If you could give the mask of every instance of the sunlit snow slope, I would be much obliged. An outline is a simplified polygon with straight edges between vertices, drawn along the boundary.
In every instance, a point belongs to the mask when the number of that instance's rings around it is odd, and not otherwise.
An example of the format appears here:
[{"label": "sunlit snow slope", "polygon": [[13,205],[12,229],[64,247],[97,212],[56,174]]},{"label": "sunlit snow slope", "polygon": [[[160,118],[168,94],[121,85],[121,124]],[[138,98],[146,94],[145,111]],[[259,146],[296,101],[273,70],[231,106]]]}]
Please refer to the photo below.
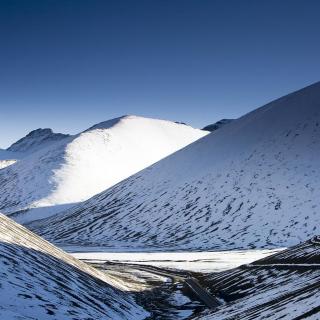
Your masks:
[{"label": "sunlit snow slope", "polygon": [[[133,174],[205,135],[209,133],[188,126],[168,121],[131,116],[125,116],[98,124],[77,135],[66,137],[39,150],[30,154],[17,163],[0,171],[0,209],[16,220],[23,223],[48,216],[75,202],[83,201]],[[25,148],[27,144],[20,141],[11,147],[20,150]]]},{"label": "sunlit snow slope", "polygon": [[135,303],[130,293],[123,291],[121,283],[79,261],[55,247],[5,216],[0,214],[0,302],[0,319],[8,320],[13,319],[62,319],[144,319],[148,314]]},{"label": "sunlit snow slope", "polygon": [[45,220],[34,227],[39,233],[56,242],[69,244],[141,247],[192,249],[216,248],[223,249],[257,247],[289,246],[308,238],[319,232],[320,220],[320,150],[320,82],[274,101],[234,121],[167,158],[94,197],[49,220]]}]

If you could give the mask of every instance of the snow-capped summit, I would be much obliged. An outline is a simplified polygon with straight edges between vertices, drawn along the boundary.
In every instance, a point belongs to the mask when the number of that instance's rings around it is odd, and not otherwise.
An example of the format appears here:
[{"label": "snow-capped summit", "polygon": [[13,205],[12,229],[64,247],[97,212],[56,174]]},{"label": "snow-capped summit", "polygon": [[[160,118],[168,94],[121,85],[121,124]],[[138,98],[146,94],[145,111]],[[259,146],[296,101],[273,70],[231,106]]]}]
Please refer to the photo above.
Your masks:
[{"label": "snow-capped summit", "polygon": [[[20,222],[24,222],[50,215],[73,203],[85,200],[165,157],[208,133],[198,129],[168,121],[132,116],[125,116],[100,123],[76,135],[65,137],[25,157],[15,164],[0,171],[0,183],[2,190],[0,197],[0,209]],[[28,142],[34,137],[53,137],[49,130],[41,130],[28,135]],[[22,140],[20,146],[25,145]]]},{"label": "snow-capped summit", "polygon": [[96,124],[92,126],[86,130],[84,132],[89,131],[97,129],[108,129],[122,122],[127,120],[132,119],[143,118],[133,115],[124,115],[122,116],[104,121]]},{"label": "snow-capped summit", "polygon": [[320,219],[319,209],[320,205],[320,82],[274,101],[230,123],[161,161],[94,197],[34,226],[36,231],[53,241],[63,243],[97,245],[159,248],[198,249],[218,249],[284,246],[292,245],[319,233]]},{"label": "snow-capped summit", "polygon": [[40,128],[35,130],[34,130],[27,134],[27,135],[11,145],[7,150],[8,151],[24,153],[29,153],[34,152],[52,143],[56,142],[69,136],[69,135],[59,133],[55,133],[49,128],[44,129]]}]

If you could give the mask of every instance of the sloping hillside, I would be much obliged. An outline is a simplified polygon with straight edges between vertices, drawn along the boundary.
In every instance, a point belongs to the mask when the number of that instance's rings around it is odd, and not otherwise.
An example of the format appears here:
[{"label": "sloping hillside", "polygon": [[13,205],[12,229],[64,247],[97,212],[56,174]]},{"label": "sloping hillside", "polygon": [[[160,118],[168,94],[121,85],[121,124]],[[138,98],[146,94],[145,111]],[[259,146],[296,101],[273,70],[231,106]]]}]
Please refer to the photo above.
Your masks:
[{"label": "sloping hillside", "polygon": [[[207,132],[168,121],[151,119],[133,116],[126,116],[98,124],[77,135],[63,138],[31,154],[15,164],[0,171],[0,183],[1,187],[0,202],[0,209],[20,223],[49,216],[65,207],[87,199],[179,149],[207,134]],[[19,150],[24,149],[25,145],[23,141],[15,143]]]},{"label": "sloping hillside", "polygon": [[310,237],[319,230],[320,220],[319,210],[320,204],[320,173],[319,169],[320,155],[320,82],[274,101],[238,119],[176,153],[109,189],[57,216],[33,226],[40,234],[56,242],[71,244],[116,246],[191,249],[221,249],[290,246]]},{"label": "sloping hillside", "polygon": [[142,308],[138,307],[129,293],[122,291],[123,285],[116,280],[79,261],[45,241],[0,213],[0,271],[1,275],[0,282],[0,318],[8,320],[13,319],[96,319],[143,319],[148,315]]},{"label": "sloping hillside", "polygon": [[319,238],[314,238],[295,247],[294,247],[250,264],[226,272],[204,276],[202,280],[206,285],[208,290],[214,295],[220,298],[224,303],[216,310],[198,318],[202,320],[217,319],[229,320],[238,319],[250,320],[263,319],[286,319],[290,320],[307,319],[320,319],[320,243]]}]

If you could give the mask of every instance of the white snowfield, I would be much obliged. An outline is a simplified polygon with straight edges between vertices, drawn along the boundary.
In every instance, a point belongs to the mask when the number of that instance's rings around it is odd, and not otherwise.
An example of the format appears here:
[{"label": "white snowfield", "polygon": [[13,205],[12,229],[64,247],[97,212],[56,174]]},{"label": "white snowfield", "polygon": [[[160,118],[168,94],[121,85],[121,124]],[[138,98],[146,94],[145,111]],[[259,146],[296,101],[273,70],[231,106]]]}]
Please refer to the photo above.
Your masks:
[{"label": "white snowfield", "polygon": [[125,180],[113,187],[49,219],[35,223],[32,227],[43,236],[59,244],[136,248],[179,249],[219,249],[285,247],[298,243],[319,233],[320,219],[320,151],[320,82],[272,102],[234,121],[159,162]]},{"label": "white snowfield", "polygon": [[[31,153],[15,164],[0,171],[0,209],[17,221],[24,223],[49,216],[73,204],[84,200],[113,185],[192,142],[209,133],[208,132],[177,123],[134,116],[126,116],[100,123],[75,136],[64,136],[56,141]],[[31,144],[21,141],[18,150],[24,149]]]},{"label": "white snowfield", "polygon": [[42,239],[0,213],[0,271],[1,275],[0,282],[0,319],[6,320],[17,319],[32,319],[36,320],[55,319],[91,319],[95,320],[102,319],[143,319],[149,314],[136,304],[130,293],[122,291],[124,284],[76,259]]},{"label": "white snowfield", "polygon": [[80,248],[65,247],[64,249],[77,259],[95,263],[103,263],[108,261],[120,263],[139,264],[164,268],[169,268],[177,270],[184,270],[205,273],[219,272],[238,267],[243,264],[247,264],[280,251],[285,249],[283,248],[269,250],[265,249],[259,250],[242,250],[220,251],[204,251],[194,252],[190,251],[186,252],[179,251],[171,252],[116,252],[90,251],[86,248],[78,247]]}]

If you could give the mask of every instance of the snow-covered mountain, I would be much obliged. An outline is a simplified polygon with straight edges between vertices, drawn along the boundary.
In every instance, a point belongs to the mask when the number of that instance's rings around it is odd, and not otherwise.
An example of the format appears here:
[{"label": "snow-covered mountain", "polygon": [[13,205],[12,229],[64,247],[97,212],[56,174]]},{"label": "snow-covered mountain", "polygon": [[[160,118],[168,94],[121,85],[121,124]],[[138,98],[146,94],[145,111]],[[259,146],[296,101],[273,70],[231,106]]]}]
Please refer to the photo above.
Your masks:
[{"label": "snow-covered mountain", "polygon": [[23,153],[24,154],[29,154],[36,151],[48,146],[51,144],[61,140],[69,136],[69,135],[58,133],[54,133],[51,129],[47,128],[44,129],[40,128],[35,130],[34,130],[27,134],[27,135],[11,145],[7,150],[7,151]]},{"label": "snow-covered mountain", "polygon": [[75,136],[64,136],[60,134],[52,134],[51,130],[44,129],[35,131],[9,148],[10,150],[25,151],[40,143],[48,143],[45,147],[31,153],[20,161],[0,171],[0,209],[5,213],[11,215],[16,221],[23,222],[46,217],[71,204],[84,200],[124,179],[192,142],[207,134],[207,132],[184,125],[168,121],[152,119],[134,116],[126,116],[100,123]]},{"label": "snow-covered mountain", "polygon": [[208,131],[212,132],[219,129],[228,124],[232,122],[235,119],[222,119],[212,124],[205,126],[202,130]]},{"label": "snow-covered mountain", "polygon": [[31,319],[37,320],[52,319],[91,319],[95,320],[102,319],[143,319],[149,314],[136,304],[130,293],[123,291],[123,283],[103,273],[76,259],[47,242],[0,213],[0,271],[1,275],[0,282],[0,319],[6,320]]},{"label": "snow-covered mountain", "polygon": [[272,102],[236,120],[111,188],[72,208],[33,226],[35,230],[49,239],[58,243],[115,246],[188,249],[222,249],[285,246],[290,246],[310,237],[319,232],[320,220],[319,210],[320,206],[320,82]]},{"label": "snow-covered mountain", "polygon": [[314,238],[304,243],[279,253],[238,268],[219,273],[203,276],[203,281],[211,294],[220,298],[224,303],[217,309],[197,318],[199,320],[228,320],[241,319],[246,320],[269,319],[281,319],[285,320],[300,319],[320,319],[320,271],[319,267],[320,257],[320,245],[319,238]]},{"label": "snow-covered mountain", "polygon": [[53,133],[52,130],[47,128],[48,129],[37,129],[32,131],[25,136],[14,143],[8,148],[6,150],[0,149],[0,170],[13,164],[34,152],[46,147],[53,143],[54,143],[69,136],[69,135],[58,133]]}]

